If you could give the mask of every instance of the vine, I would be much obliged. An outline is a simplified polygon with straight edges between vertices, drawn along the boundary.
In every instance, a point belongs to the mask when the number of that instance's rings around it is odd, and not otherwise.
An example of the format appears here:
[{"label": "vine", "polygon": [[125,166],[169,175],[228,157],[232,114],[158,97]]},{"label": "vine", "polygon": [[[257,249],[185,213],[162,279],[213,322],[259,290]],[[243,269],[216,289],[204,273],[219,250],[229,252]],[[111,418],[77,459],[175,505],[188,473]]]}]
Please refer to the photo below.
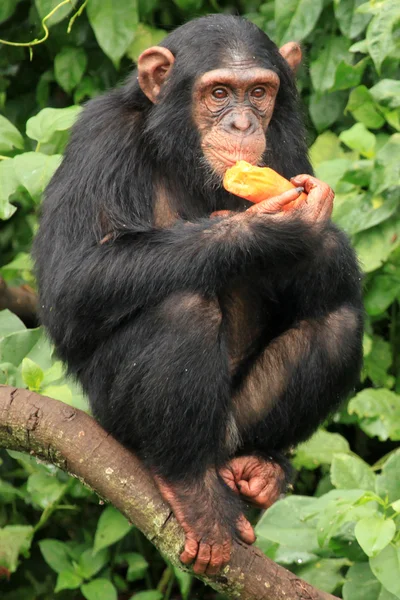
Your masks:
[{"label": "vine", "polygon": [[[35,38],[34,40],[27,42],[14,42],[6,40],[0,38],[0,44],[19,47],[28,47],[31,61],[33,57],[33,51],[32,47],[41,44],[47,40],[49,36],[49,29],[46,23],[59,9],[68,4],[70,4],[75,9],[72,0],[63,0],[57,5],[42,19],[41,24],[44,34],[42,38]],[[81,15],[89,0],[84,0],[84,2],[71,18],[68,25],[67,32],[69,35],[76,19]]]}]

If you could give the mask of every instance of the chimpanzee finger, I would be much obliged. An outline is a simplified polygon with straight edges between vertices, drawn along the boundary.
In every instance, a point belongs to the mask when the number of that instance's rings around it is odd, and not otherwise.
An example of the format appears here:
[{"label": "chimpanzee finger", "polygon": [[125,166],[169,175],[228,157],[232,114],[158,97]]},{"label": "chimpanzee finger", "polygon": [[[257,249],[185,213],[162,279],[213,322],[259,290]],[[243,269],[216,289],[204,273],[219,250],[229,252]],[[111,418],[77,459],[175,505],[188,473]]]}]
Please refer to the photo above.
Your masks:
[{"label": "chimpanzee finger", "polygon": [[279,196],[273,197],[253,205],[246,211],[249,213],[269,214],[273,214],[278,212],[282,210],[285,205],[297,199],[304,190],[303,187],[300,186],[285,192]]},{"label": "chimpanzee finger", "polygon": [[193,567],[194,574],[204,574],[206,571],[211,558],[211,546],[208,544],[200,541],[199,548],[196,560]]},{"label": "chimpanzee finger", "polygon": [[239,518],[236,523],[236,529],[239,536],[244,542],[248,544],[252,544],[255,542],[256,538],[253,528],[250,523],[243,514]]},{"label": "chimpanzee finger", "polygon": [[263,489],[265,485],[265,479],[260,477],[253,477],[249,481],[243,480],[239,481],[238,486],[241,494],[248,497],[254,497],[258,495]]},{"label": "chimpanzee finger", "polygon": [[231,552],[231,543],[228,539],[228,541],[224,542],[223,546],[222,557],[222,567],[227,566],[225,565],[229,563]]},{"label": "chimpanzee finger", "polygon": [[318,197],[325,199],[329,199],[334,197],[334,193],[331,187],[326,183],[310,175],[306,174],[301,174],[291,179],[291,184],[298,186],[303,186],[308,195],[308,201],[311,201],[314,195],[315,197],[318,193]]},{"label": "chimpanzee finger", "polygon": [[199,544],[195,539],[191,538],[186,538],[185,543],[184,551],[181,553],[180,558],[181,562],[188,565],[192,563],[197,556]]},{"label": "chimpanzee finger", "polygon": [[218,573],[222,568],[224,555],[223,554],[223,546],[219,544],[214,544],[211,548],[211,557],[206,572],[207,575],[214,575]]},{"label": "chimpanzee finger", "polygon": [[264,488],[259,495],[252,499],[252,502],[260,508],[266,509],[268,508],[277,501],[280,495],[280,490],[276,484],[272,484],[272,483],[264,487]]},{"label": "chimpanzee finger", "polygon": [[239,493],[239,491],[237,487],[234,474],[230,468],[224,467],[219,472],[219,473],[223,480],[225,484],[229,486],[235,493]]},{"label": "chimpanzee finger", "polygon": [[333,208],[334,193],[328,184],[319,180],[311,175],[302,174],[292,178],[291,182],[295,185],[303,185],[306,192],[308,193],[307,204],[311,209],[312,206],[314,217],[314,221],[324,220],[328,219],[331,215]]}]

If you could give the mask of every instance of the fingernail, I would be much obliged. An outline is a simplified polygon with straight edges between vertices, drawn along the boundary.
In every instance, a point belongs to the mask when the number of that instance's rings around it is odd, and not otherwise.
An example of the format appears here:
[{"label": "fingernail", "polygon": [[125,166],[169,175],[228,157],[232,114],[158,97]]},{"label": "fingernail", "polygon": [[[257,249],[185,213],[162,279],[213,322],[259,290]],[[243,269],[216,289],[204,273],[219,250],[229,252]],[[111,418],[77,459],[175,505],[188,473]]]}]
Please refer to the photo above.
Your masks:
[{"label": "fingernail", "polygon": [[304,187],[297,187],[295,188],[299,195],[300,194],[303,192],[304,192]]}]

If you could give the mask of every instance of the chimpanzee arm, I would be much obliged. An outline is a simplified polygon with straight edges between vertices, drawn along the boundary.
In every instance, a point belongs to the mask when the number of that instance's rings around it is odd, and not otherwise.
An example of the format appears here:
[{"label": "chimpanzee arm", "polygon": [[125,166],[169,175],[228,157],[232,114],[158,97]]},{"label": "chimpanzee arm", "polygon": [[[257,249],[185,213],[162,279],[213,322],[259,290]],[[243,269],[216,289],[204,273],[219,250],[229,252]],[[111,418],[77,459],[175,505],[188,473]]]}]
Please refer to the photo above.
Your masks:
[{"label": "chimpanzee arm", "polygon": [[345,235],[332,225],[326,229],[324,243],[319,254],[303,268],[299,268],[293,279],[282,293],[282,310],[293,311],[294,319],[290,327],[274,340],[263,350],[244,380],[235,398],[235,404],[238,418],[243,426],[257,428],[257,438],[262,439],[266,450],[281,450],[308,437],[318,425],[338,404],[356,383],[360,372],[363,313],[362,309],[360,283],[361,277],[355,256]]},{"label": "chimpanzee arm", "polygon": [[[61,240],[56,251],[47,241],[46,228],[43,224],[36,242],[36,255],[40,273],[41,255],[47,260],[53,254],[53,266],[42,275],[49,278],[49,286],[40,283],[45,305],[44,313],[57,303],[57,308],[68,315],[70,310],[74,310],[74,316],[84,318],[86,325],[88,316],[111,325],[144,306],[157,304],[175,291],[186,289],[206,294],[214,294],[229,278],[239,273],[254,261],[264,260],[268,269],[273,270],[274,266],[284,269],[297,264],[301,260],[315,253],[324,232],[295,217],[283,221],[275,220],[275,215],[262,215],[241,213],[227,219],[203,219],[193,223],[178,222],[174,227],[167,229],[144,227],[140,230],[124,230],[117,234],[114,240],[99,245],[85,240],[71,248],[70,242],[65,242],[66,251]],[[55,235],[49,235],[49,240],[54,239]]]}]

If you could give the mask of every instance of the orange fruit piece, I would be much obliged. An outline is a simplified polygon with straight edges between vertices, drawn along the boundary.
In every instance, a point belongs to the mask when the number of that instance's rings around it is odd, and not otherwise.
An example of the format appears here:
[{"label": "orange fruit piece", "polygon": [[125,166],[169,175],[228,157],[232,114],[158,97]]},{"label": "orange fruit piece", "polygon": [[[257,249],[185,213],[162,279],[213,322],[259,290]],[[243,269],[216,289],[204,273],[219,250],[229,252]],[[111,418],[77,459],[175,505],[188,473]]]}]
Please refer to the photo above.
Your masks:
[{"label": "orange fruit piece", "polygon": [[[270,168],[254,166],[242,160],[226,171],[223,181],[224,188],[229,192],[246,199],[254,203],[258,203],[279,195],[296,187],[289,181]],[[307,198],[307,194],[302,193],[296,201],[296,204],[303,201]]]}]

